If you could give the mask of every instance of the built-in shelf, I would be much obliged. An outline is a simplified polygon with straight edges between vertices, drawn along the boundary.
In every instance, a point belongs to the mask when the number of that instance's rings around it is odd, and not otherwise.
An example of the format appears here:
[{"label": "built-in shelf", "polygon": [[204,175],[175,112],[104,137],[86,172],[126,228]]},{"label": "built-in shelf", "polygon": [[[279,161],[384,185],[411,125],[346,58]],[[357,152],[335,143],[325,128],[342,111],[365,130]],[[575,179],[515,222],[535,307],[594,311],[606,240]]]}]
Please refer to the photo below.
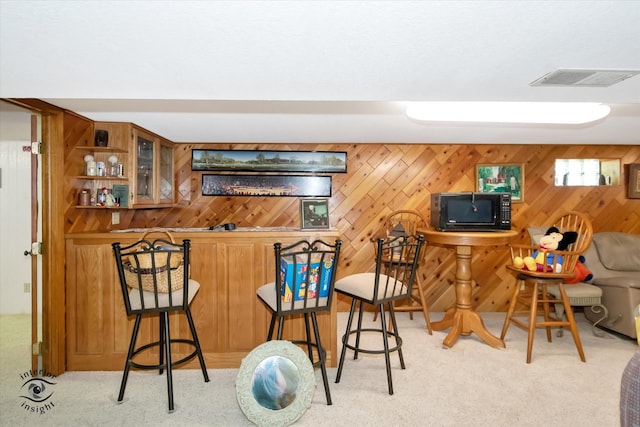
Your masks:
[{"label": "built-in shelf", "polygon": [[[81,175],[69,176],[73,179],[72,190],[79,199],[82,190],[87,190],[92,195],[99,195],[104,188],[110,188],[115,197],[121,198],[122,205],[118,207],[110,207],[110,209],[132,209],[163,208],[173,206],[175,193],[174,187],[173,160],[174,143],[131,123],[109,122],[94,122],[94,128],[108,132],[109,146],[99,146],[85,145],[70,147],[74,151],[72,155],[73,171]],[[87,175],[89,165],[86,161],[82,162],[89,154],[94,158],[88,161],[95,161],[96,173],[98,164],[104,163],[105,171],[100,170],[101,175]],[[83,203],[77,207],[98,209],[103,207]],[[114,156],[117,165],[114,171]],[[128,176],[117,176],[119,173]]]},{"label": "built-in shelf", "polygon": [[76,205],[76,208],[81,209],[127,209],[127,207],[117,206],[86,206]]},{"label": "built-in shelf", "polygon": [[76,176],[75,179],[94,180],[105,180],[124,181],[128,181],[128,177],[107,176]]},{"label": "built-in shelf", "polygon": [[75,146],[74,149],[92,152],[101,153],[128,153],[128,150],[124,149],[111,147],[83,146]]}]

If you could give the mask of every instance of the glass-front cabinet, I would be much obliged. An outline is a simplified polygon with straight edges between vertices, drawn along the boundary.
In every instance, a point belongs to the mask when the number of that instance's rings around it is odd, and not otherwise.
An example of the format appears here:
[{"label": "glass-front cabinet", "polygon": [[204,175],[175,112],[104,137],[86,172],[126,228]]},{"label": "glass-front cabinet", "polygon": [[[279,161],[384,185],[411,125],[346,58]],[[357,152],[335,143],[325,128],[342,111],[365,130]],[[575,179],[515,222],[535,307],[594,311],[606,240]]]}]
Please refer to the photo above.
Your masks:
[{"label": "glass-front cabinet", "polygon": [[153,185],[154,155],[154,142],[142,135],[138,135],[136,143],[136,161],[137,168],[135,189],[136,188],[135,194],[137,203],[144,204],[145,202],[149,203],[153,203],[153,198],[154,190]]},{"label": "glass-front cabinet", "polygon": [[174,143],[131,123],[115,122],[95,122],[94,128],[109,136],[106,146],[94,146],[90,140],[86,144],[74,147],[69,163],[69,169],[74,171],[73,181],[74,197],[78,198],[77,207],[85,209],[97,208],[124,209],[169,207],[174,205]]},{"label": "glass-front cabinet", "polygon": [[172,143],[168,143],[164,141],[160,141],[160,155],[159,178],[159,202],[163,204],[165,203],[174,204],[174,180],[173,157],[174,149]]},{"label": "glass-front cabinet", "polygon": [[141,129],[135,127],[134,132],[135,148],[133,162],[135,169],[135,178],[132,191],[133,198],[132,203],[133,207],[155,207],[170,206],[174,203],[173,166],[173,144]]}]

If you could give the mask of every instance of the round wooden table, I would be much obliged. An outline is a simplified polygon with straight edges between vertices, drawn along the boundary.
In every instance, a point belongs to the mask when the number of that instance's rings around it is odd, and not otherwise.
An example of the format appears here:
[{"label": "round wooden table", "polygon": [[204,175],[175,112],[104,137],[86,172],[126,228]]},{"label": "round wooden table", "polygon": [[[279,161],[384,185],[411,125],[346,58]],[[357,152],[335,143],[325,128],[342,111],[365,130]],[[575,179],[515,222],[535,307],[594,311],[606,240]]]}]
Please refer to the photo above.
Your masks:
[{"label": "round wooden table", "polygon": [[489,332],[484,325],[481,316],[473,310],[471,293],[472,289],[471,255],[472,247],[477,246],[486,246],[507,245],[513,237],[517,236],[517,232],[512,230],[484,232],[480,231],[464,232],[455,232],[451,231],[443,232],[430,229],[420,229],[416,232],[424,235],[426,241],[430,244],[438,244],[456,248],[456,278],[455,285],[456,301],[455,306],[446,311],[444,318],[440,321],[432,323],[432,329],[438,331],[450,328],[452,329],[442,343],[446,346],[451,348],[461,335],[469,335],[473,332],[485,342],[495,348],[505,348],[503,341]]}]

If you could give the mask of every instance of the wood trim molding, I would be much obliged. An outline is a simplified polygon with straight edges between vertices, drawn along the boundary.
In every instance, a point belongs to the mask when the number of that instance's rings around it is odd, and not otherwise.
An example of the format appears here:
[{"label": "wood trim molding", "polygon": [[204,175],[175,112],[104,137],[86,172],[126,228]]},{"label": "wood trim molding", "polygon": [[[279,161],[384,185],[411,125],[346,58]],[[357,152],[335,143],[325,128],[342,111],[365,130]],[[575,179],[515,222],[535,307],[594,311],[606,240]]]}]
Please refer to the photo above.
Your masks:
[{"label": "wood trim molding", "polygon": [[65,370],[65,305],[64,226],[64,196],[63,192],[64,182],[64,138],[63,131],[64,113],[60,111],[54,114],[46,114],[42,116],[42,139],[45,147],[42,156],[42,238],[45,248],[42,258],[42,317],[43,339],[43,369],[54,375],[61,375]]}]

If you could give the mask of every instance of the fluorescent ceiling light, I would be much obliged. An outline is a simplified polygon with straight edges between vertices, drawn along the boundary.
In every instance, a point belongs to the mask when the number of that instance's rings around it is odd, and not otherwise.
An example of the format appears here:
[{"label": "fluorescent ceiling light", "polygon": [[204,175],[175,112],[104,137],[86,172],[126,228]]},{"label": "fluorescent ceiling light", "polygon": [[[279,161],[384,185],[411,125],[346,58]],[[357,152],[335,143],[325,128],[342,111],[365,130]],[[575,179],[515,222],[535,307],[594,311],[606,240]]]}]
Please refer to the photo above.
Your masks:
[{"label": "fluorescent ceiling light", "polygon": [[592,122],[607,116],[610,111],[610,107],[601,103],[575,102],[411,102],[407,108],[406,113],[410,118],[421,121],[452,122],[478,122],[556,124],[582,124]]}]

